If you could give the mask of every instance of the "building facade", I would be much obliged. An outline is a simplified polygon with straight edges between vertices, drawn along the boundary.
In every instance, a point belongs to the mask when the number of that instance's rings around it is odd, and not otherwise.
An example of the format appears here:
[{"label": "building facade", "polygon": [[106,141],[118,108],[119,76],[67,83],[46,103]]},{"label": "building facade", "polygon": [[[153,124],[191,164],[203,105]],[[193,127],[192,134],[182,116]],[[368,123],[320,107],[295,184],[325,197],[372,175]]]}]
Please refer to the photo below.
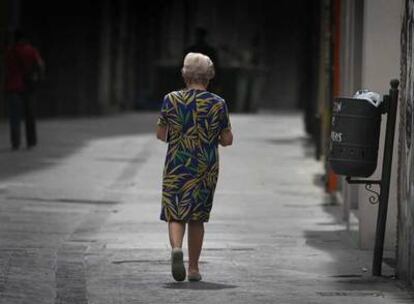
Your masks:
[{"label": "building facade", "polygon": [[[414,65],[413,56],[414,0],[366,0],[362,1],[342,0],[330,0],[332,17],[329,29],[331,37],[336,36],[335,40],[330,43],[331,54],[335,54],[339,43],[339,54],[331,60],[329,73],[332,80],[329,84],[334,93],[330,96],[331,100],[318,100],[326,109],[336,95],[351,97],[358,89],[366,89],[377,92],[383,95],[388,93],[390,80],[395,78],[400,79],[400,95],[396,125],[385,243],[384,261],[391,261],[398,277],[412,284],[414,280],[414,157],[412,145],[413,137],[412,131],[414,123],[413,106],[414,94],[413,75]],[[369,203],[370,193],[362,186],[348,184],[343,177],[335,176],[336,182],[334,189],[328,186],[331,178],[326,153],[322,156],[326,164],[326,180],[327,188],[342,206],[343,218],[354,241],[361,249],[372,250],[375,239],[378,205]],[[386,115],[382,115],[380,145],[377,169],[369,179],[380,179],[381,175],[382,158],[385,133]],[[329,127],[321,124],[322,136],[329,134]],[[335,91],[335,83],[339,85]],[[324,151],[323,147],[319,150]]]},{"label": "building facade", "polygon": [[62,116],[95,115],[133,109],[158,110],[163,96],[166,92],[184,87],[180,72],[180,68],[185,50],[195,43],[195,31],[199,26],[208,32],[206,41],[218,54],[216,91],[228,101],[230,110],[238,112],[251,112],[259,107],[263,108],[293,110],[303,107],[309,90],[313,87],[310,63],[314,53],[311,40],[318,1],[288,0],[273,2],[262,0],[235,1],[201,0],[157,0],[149,1],[115,0],[55,2],[36,2],[28,0],[0,0],[0,7],[6,7],[0,14],[7,14],[6,18],[0,18],[1,35],[7,30],[20,28],[26,31],[33,43],[40,51],[46,61],[46,78],[38,89],[38,115],[43,116]]},{"label": "building facade", "polygon": [[398,202],[398,223],[397,230],[398,234],[397,255],[397,272],[399,276],[413,284],[414,282],[414,163],[413,142],[414,136],[412,131],[414,124],[413,102],[414,102],[413,66],[414,66],[413,54],[414,12],[414,0],[405,0],[404,15],[401,33],[401,95],[399,113],[400,122],[399,127],[398,150],[397,182],[398,184],[397,194]]}]

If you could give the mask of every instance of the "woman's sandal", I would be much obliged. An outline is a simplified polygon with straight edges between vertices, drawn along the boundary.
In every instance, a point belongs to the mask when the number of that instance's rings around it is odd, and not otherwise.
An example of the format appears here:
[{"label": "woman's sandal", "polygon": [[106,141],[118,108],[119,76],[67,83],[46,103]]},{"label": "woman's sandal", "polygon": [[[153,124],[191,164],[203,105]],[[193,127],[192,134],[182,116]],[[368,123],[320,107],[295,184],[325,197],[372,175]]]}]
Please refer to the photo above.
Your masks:
[{"label": "woman's sandal", "polygon": [[171,266],[172,274],[173,278],[177,281],[184,281],[186,277],[186,270],[184,265],[183,256],[183,251],[179,248],[173,248],[171,254]]}]

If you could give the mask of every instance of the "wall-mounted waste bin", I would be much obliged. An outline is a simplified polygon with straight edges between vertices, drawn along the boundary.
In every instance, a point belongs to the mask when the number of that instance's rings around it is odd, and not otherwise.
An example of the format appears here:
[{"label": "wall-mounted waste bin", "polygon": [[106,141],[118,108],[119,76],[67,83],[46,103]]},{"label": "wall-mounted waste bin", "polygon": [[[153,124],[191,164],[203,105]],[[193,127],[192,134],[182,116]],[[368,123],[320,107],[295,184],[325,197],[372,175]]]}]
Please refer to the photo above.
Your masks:
[{"label": "wall-mounted waste bin", "polygon": [[328,159],[332,169],[336,174],[341,175],[360,177],[367,177],[373,174],[377,166],[377,161],[380,131],[381,121],[381,112],[380,108],[373,105],[367,100],[363,99],[349,98],[336,98],[334,102],[332,114],[330,143]]}]

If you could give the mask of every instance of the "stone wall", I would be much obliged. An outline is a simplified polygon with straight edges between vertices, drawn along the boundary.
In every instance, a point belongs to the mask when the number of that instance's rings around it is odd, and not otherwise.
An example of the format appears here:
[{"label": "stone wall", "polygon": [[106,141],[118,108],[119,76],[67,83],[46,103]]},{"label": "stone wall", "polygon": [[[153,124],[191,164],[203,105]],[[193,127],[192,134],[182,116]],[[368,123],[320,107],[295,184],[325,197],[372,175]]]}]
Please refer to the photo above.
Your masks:
[{"label": "stone wall", "polygon": [[401,83],[399,117],[400,117],[398,154],[399,158],[398,167],[398,233],[397,260],[397,273],[399,277],[413,283],[414,281],[414,164],[413,143],[414,135],[412,131],[414,119],[413,111],[414,93],[414,70],[413,49],[414,43],[413,39],[414,29],[414,0],[406,0],[401,35]]}]

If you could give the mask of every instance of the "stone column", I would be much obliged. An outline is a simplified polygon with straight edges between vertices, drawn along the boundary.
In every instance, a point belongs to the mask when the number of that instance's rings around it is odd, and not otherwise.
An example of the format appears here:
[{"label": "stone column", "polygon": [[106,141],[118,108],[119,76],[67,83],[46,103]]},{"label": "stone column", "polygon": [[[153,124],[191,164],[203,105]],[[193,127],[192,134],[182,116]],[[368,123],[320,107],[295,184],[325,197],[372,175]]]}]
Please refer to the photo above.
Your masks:
[{"label": "stone column", "polygon": [[111,16],[111,0],[104,0],[101,7],[101,26],[100,57],[99,70],[98,93],[98,98],[99,112],[104,113],[108,112],[111,107],[111,94],[112,88],[111,81],[112,83],[111,48],[112,39],[111,30],[112,23]]}]

